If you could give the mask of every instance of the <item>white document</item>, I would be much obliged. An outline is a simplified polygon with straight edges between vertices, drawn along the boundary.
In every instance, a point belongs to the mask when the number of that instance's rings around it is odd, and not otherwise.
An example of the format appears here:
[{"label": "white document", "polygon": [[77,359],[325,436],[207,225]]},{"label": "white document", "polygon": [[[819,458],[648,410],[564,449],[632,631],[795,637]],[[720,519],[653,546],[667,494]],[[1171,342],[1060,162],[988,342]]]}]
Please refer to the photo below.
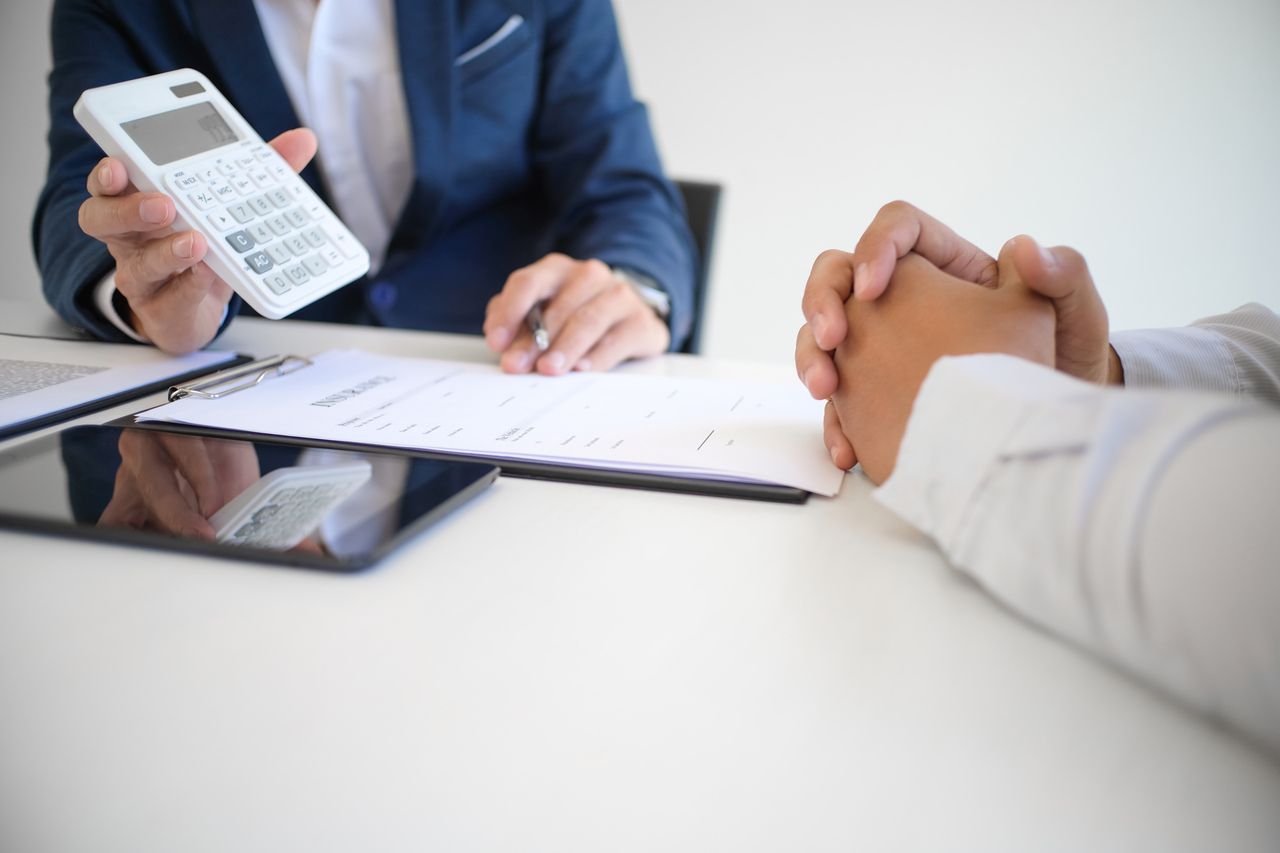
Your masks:
[{"label": "white document", "polygon": [[236,358],[233,352],[200,352],[178,357],[169,356],[152,347],[134,345],[38,338],[0,334],[0,431],[89,403],[200,371],[211,370]]},{"label": "white document", "polygon": [[821,436],[822,404],[809,398],[798,383],[774,383],[589,373],[552,377],[504,374],[493,366],[434,360],[380,356],[357,351],[331,351],[316,357],[310,366],[215,400],[189,397],[146,412],[138,418],[249,432],[628,471],[781,484],[828,496],[837,495],[844,475],[828,457]]}]

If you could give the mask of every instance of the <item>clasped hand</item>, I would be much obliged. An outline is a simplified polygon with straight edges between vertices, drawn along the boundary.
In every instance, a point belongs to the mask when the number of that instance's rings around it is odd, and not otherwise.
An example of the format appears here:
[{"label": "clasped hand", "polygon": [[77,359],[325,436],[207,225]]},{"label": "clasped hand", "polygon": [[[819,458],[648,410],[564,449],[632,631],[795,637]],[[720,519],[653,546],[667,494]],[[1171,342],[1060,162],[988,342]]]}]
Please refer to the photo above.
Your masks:
[{"label": "clasped hand", "polygon": [[827,399],[823,438],[836,466],[847,469],[859,462],[872,482],[881,483],[891,474],[916,394],[933,364],[941,356],[977,353],[1006,353],[1038,362],[1091,382],[1122,382],[1118,360],[1109,345],[1107,314],[1081,255],[1066,247],[1044,248],[1025,235],[1011,239],[994,259],[933,218],[903,201],[884,206],[851,253],[831,250],[816,260],[801,303],[806,319],[797,336],[796,365],[800,379],[816,399]]}]

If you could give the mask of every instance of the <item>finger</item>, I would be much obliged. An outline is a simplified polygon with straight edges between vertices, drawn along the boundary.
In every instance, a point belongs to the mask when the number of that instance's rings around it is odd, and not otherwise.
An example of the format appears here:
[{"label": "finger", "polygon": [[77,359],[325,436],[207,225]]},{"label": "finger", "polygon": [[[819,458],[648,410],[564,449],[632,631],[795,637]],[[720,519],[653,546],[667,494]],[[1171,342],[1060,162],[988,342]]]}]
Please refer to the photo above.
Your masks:
[{"label": "finger", "polygon": [[642,315],[634,315],[608,330],[583,357],[578,360],[573,369],[580,371],[606,371],[631,358],[655,355],[665,351],[670,343],[670,334],[665,325],[655,317],[646,317]]},{"label": "finger", "polygon": [[190,436],[164,435],[161,439],[165,449],[176,464],[178,471],[190,486],[195,498],[198,510],[205,517],[211,516],[225,503],[218,475],[203,440]]},{"label": "finger", "polygon": [[97,521],[97,526],[124,527],[139,529],[145,524],[147,515],[145,507],[132,481],[130,473],[126,466],[122,465],[117,471],[112,497]]},{"label": "finger", "polygon": [[798,376],[814,399],[827,399],[833,394],[838,386],[838,374],[831,355],[816,344],[810,325],[801,326],[797,337],[795,361]]},{"label": "finger", "polygon": [[828,400],[824,412],[824,421],[823,428],[824,440],[833,463],[842,470],[850,470],[857,462],[855,451],[852,444],[844,433],[834,404]]},{"label": "finger", "polygon": [[206,238],[199,232],[187,231],[146,242],[129,251],[117,264],[116,287],[129,299],[148,296],[175,276],[199,263],[207,253],[208,246]]},{"label": "finger", "polygon": [[185,536],[204,538],[213,538],[212,526],[184,498],[178,485],[176,467],[160,443],[147,436],[130,436],[126,434],[121,437],[122,449],[127,441],[130,445],[130,452],[122,454],[129,465],[131,474],[149,514],[164,531]]},{"label": "finger", "polygon": [[101,160],[90,173],[87,179],[87,188],[91,196],[99,197],[104,196],[114,196],[124,192],[129,188],[130,184],[125,166],[114,158],[106,157]]},{"label": "finger", "polygon": [[833,350],[843,341],[847,333],[847,325],[844,306],[850,295],[853,285],[853,255],[837,250],[826,250],[816,259],[807,282],[802,300],[802,310],[815,339],[822,349]]},{"label": "finger", "polygon": [[990,256],[959,236],[947,226],[907,202],[895,201],[882,207],[855,247],[853,255],[855,298],[866,301],[879,297],[887,287],[898,259],[911,252],[919,254],[943,271],[970,282],[987,286],[994,284],[997,274],[996,263]]},{"label": "finger", "polygon": [[169,227],[177,214],[172,199],[160,193],[135,193],[120,197],[90,197],[79,208],[79,226],[85,234],[100,240],[139,233],[150,233]]},{"label": "finger", "polygon": [[523,374],[531,371],[537,358],[541,353],[537,347],[530,332],[525,328],[521,328],[517,335],[515,340],[502,354],[500,361],[500,367],[504,372],[516,374]]},{"label": "finger", "polygon": [[492,350],[500,352],[506,349],[516,338],[534,304],[548,298],[558,290],[576,262],[567,256],[553,252],[531,265],[513,272],[508,278],[502,290],[490,303],[483,327],[486,341]]},{"label": "finger", "polygon": [[590,260],[575,264],[566,276],[560,288],[545,304],[542,311],[544,324],[552,338],[559,334],[570,318],[581,308],[605,290],[620,283],[607,265],[597,260]]},{"label": "finger", "polygon": [[641,301],[629,285],[614,278],[614,282],[578,308],[566,321],[562,329],[555,336],[548,351],[540,356],[536,365],[539,372],[548,375],[560,375],[572,367],[611,329],[631,316],[651,320],[654,325],[660,323],[652,310]]},{"label": "finger", "polygon": [[318,147],[317,137],[309,128],[296,128],[280,134],[273,139],[269,143],[290,166],[296,172],[301,172],[316,154]]},{"label": "finger", "polygon": [[130,300],[130,305],[144,332],[156,346],[166,352],[177,354],[189,352],[206,344],[213,336],[222,320],[232,290],[204,263],[200,263],[170,280],[147,296]]},{"label": "finger", "polygon": [[1001,254],[1001,264],[1005,264],[1006,256],[1010,258],[1019,275],[1029,288],[1052,299],[1085,299],[1098,293],[1085,259],[1080,253],[1068,247],[1044,247],[1028,235],[1020,235],[1010,240]]}]

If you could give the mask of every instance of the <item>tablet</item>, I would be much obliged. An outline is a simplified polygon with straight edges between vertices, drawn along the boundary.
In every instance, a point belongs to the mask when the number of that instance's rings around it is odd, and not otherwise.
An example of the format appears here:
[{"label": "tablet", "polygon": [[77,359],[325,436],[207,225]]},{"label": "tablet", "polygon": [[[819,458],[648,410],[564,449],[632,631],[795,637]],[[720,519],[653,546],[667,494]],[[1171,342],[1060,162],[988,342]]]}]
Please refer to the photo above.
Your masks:
[{"label": "tablet", "polygon": [[494,465],[421,458],[392,451],[364,452],[106,426],[74,427],[0,452],[0,527],[224,557],[349,572],[367,567],[489,486],[499,473]]}]

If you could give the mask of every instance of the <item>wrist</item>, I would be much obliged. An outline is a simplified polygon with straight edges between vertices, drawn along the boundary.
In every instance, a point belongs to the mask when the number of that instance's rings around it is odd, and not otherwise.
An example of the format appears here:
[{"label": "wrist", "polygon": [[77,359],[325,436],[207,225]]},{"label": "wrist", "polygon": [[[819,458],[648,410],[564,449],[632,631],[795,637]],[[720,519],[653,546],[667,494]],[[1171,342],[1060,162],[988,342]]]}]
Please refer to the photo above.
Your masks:
[{"label": "wrist", "polygon": [[1124,371],[1123,364],[1119,357],[1117,352],[1114,347],[1108,344],[1108,356],[1107,373],[1105,384],[1123,386],[1124,384]]}]

